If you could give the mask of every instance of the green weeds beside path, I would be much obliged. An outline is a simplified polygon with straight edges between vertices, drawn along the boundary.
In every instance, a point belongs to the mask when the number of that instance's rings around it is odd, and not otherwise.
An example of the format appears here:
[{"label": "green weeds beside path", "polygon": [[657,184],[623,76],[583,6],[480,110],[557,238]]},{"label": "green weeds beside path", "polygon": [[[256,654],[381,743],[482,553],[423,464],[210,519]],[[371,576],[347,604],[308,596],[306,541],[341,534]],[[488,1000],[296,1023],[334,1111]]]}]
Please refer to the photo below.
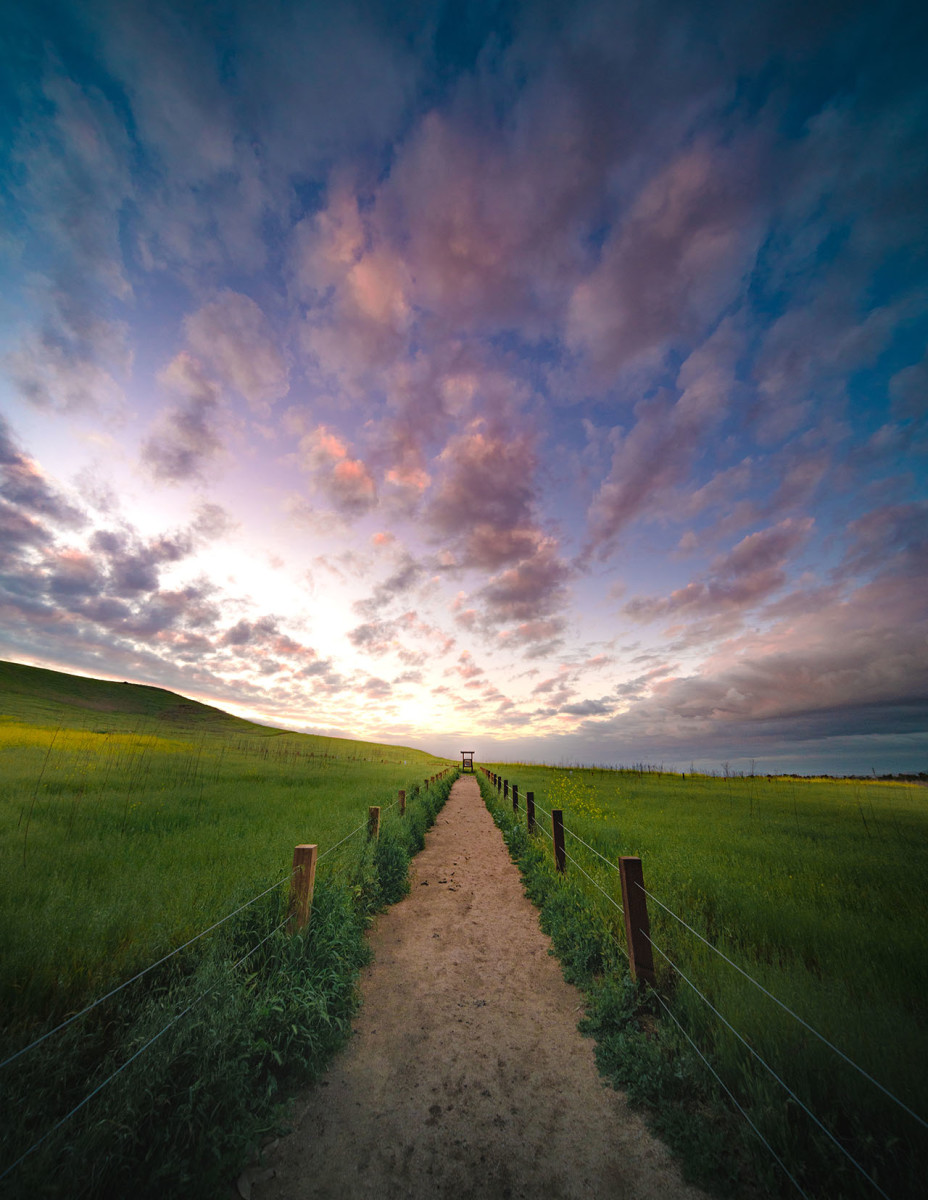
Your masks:
[{"label": "green weeds beside path", "polygon": [[[623,916],[594,884],[621,902],[618,874],[592,851],[615,863],[623,853],[642,857],[647,889],[923,1117],[928,1109],[928,1086],[922,1065],[928,1060],[928,932],[921,917],[928,878],[928,796],[920,789],[871,784],[755,779],[724,780],[639,772],[567,770],[489,764],[520,786],[520,815],[481,777],[481,787],[570,980],[588,992],[587,1031],[596,1037],[599,1068],[647,1109],[660,1134],[677,1150],[691,1178],[724,1194],[800,1195],[654,997],[639,992],[627,976]],[[835,1135],[838,1149],[661,956],[656,954],[659,993],[808,1196],[829,1200],[887,1195],[897,1200],[920,1197],[928,1168],[926,1130],[653,902],[649,905],[653,939]],[[544,809],[562,808],[567,834],[567,876],[554,871],[546,815],[537,812],[543,829],[531,838],[525,828],[525,793],[531,789]],[[876,1184],[869,1183],[847,1157],[854,1157]]]},{"label": "green weeds beside path", "polygon": [[[261,1138],[280,1127],[285,1095],[318,1075],[347,1034],[357,1001],[356,977],[368,954],[364,933],[373,913],[406,894],[408,866],[450,790],[453,774],[428,789],[422,782],[448,764],[413,749],[290,734],[254,725],[157,689],[137,688],[0,664],[0,949],[1,1061],[217,921],[216,928],[1,1069],[0,1174],[40,1142],[3,1180],[5,1195],[30,1197],[219,1196]],[[321,853],[308,933],[290,937],[284,930],[293,845],[315,841]],[[382,807],[381,838],[369,843],[363,830],[371,803]],[[394,804],[398,787],[409,793],[405,818]]]}]

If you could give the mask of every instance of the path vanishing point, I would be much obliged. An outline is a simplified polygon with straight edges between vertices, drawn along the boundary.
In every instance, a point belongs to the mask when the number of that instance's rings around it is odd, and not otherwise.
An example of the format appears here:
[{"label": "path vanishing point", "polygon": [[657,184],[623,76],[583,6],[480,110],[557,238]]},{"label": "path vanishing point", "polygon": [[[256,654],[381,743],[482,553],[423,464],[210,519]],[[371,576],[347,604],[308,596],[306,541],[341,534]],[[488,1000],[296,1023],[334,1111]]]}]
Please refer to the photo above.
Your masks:
[{"label": "path vanishing point", "polygon": [[241,1183],[258,1200],[441,1198],[495,1200],[527,1198],[602,1200],[703,1200],[703,1194],[684,1184],[668,1150],[648,1132],[641,1117],[596,1072],[592,1043],[576,1030],[584,1008],[581,992],[566,983],[500,835],[481,798],[475,777],[459,777],[411,871],[411,894],[377,918],[370,937],[375,959],[362,975],[363,1004],[352,1039],[320,1082],[297,1102],[293,1129]]}]

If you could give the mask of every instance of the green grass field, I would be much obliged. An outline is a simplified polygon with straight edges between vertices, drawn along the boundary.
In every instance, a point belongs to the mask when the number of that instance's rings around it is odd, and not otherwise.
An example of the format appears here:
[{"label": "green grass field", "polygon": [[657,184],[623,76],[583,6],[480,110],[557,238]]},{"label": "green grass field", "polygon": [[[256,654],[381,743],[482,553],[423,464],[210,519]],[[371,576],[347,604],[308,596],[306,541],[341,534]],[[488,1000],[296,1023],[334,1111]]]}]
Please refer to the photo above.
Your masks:
[{"label": "green grass field", "polygon": [[[405,748],[289,733],[251,723],[161,689],[94,680],[0,662],[0,1002],[7,1022],[32,1024],[69,1010],[182,942],[288,871],[295,843],[317,842],[321,854],[365,820],[369,804],[392,804],[398,788],[410,789],[448,764],[425,753]],[[342,851],[336,851],[324,868],[339,861]]]},{"label": "green grass field", "polygon": [[[368,956],[364,932],[373,914],[408,891],[408,865],[449,791],[455,772],[429,788],[423,784],[448,764],[418,750],[302,735],[256,725],[160,689],[97,681],[0,662],[0,1085],[5,1117],[0,1127],[0,1179],[6,1196],[66,1200],[224,1194],[261,1139],[281,1127],[285,1096],[318,1076],[350,1032],[358,972]],[[317,842],[320,856],[310,924],[300,937],[284,930],[293,845]],[[364,836],[370,804],[383,808],[379,840]],[[410,795],[405,817],[394,804],[399,787]]]},{"label": "green grass field", "polygon": [[[520,787],[522,821],[527,790],[547,809],[563,809],[565,826],[614,863],[621,854],[641,856],[647,889],[922,1117],[928,1118],[928,934],[925,921],[928,890],[928,789],[917,785],[762,777],[722,779],[701,775],[549,768],[522,764],[486,764]],[[898,1181],[923,1177],[928,1158],[925,1130],[652,901],[649,905],[652,938],[668,958],[655,954],[660,992],[672,1000],[673,1010],[774,1144],[801,1163],[813,1155],[808,1146],[823,1136],[670,965],[671,959],[878,1181],[893,1177],[892,1159],[909,1160]],[[566,851],[611,897],[621,901],[620,876],[568,833]],[[568,860],[566,874],[588,894],[590,904],[624,944],[623,917]],[[878,1195],[837,1149],[840,1172],[819,1195]]]}]

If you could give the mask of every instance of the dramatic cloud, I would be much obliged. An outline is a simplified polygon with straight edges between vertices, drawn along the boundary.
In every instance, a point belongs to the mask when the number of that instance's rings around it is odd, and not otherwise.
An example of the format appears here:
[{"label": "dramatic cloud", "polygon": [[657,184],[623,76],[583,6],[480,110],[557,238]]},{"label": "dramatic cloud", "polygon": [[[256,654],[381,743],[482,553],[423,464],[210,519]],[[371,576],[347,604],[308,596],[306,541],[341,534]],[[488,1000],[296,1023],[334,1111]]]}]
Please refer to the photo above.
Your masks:
[{"label": "dramatic cloud", "polygon": [[539,535],[535,522],[533,474],[536,462],[530,439],[526,435],[503,429],[491,429],[486,421],[478,418],[466,431],[450,439],[440,456],[441,474],[427,508],[427,519],[437,538],[450,541],[462,566],[493,569],[531,555],[536,551]]},{"label": "dramatic cloud", "polygon": [[51,519],[54,523],[68,527],[80,526],[84,519],[80,510],[70,503],[46,479],[37,464],[19,449],[8,424],[0,413],[0,493],[11,509],[18,508],[23,515],[33,515]]},{"label": "dramatic cloud", "polygon": [[2,96],[9,154],[0,169],[1,251],[9,331],[0,353],[0,539],[4,652],[66,666],[175,684],[263,718],[435,744],[446,730],[549,753],[626,760],[760,744],[804,760],[812,732],[830,755],[878,730],[911,765],[928,750],[928,707],[923,696],[928,344],[924,39],[914,8],[812,2],[799,13],[774,4],[563,3],[475,8],[463,21],[430,0],[408,9],[385,3],[149,6],[93,0],[57,20],[42,6],[21,6],[3,28],[11,51]]},{"label": "dramatic cloud", "polygon": [[[678,487],[688,481],[694,459],[706,434],[725,416],[734,383],[734,363],[741,341],[731,322],[725,319],[708,339],[689,355],[681,366],[676,381],[678,397],[675,401],[666,387],[652,398],[638,401],[634,409],[634,421],[627,432],[621,425],[612,431],[613,451],[611,468],[589,510],[590,540],[586,552],[596,549],[602,557],[612,551],[622,530],[631,522],[643,516],[663,515]],[[708,501],[704,493],[702,500],[698,508]]]},{"label": "dramatic cloud", "polygon": [[567,598],[566,583],[571,574],[569,566],[558,556],[556,543],[551,539],[539,539],[532,554],[491,579],[479,594],[489,621],[495,624],[533,622],[550,615],[557,609],[565,605]]},{"label": "dramatic cloud", "polygon": [[713,615],[732,610],[743,610],[763,601],[786,584],[788,578],[784,567],[790,555],[805,539],[812,527],[812,518],[800,520],[785,520],[776,526],[747,536],[728,553],[714,561],[708,579],[691,583],[665,598],[634,598],[624,606],[623,612],[637,620],[648,621],[671,616],[694,616]]},{"label": "dramatic cloud", "polygon": [[288,371],[265,316],[256,303],[247,296],[226,290],[185,320],[185,328],[190,348],[199,359],[209,365],[223,384],[236,390],[259,412],[267,409],[268,403],[285,395],[288,389]]},{"label": "dramatic cloud", "polygon": [[311,475],[314,483],[338,512],[348,517],[358,517],[376,505],[377,497],[374,481],[363,461],[351,457],[346,442],[330,429],[322,425],[300,439],[300,463]]},{"label": "dramatic cloud", "polygon": [[163,414],[151,436],[144,442],[141,451],[142,460],[155,477],[169,484],[202,477],[206,463],[218,453],[222,445],[217,429],[221,398],[219,388],[206,374],[201,363],[183,351],[158,375],[162,386],[179,395],[179,401]]},{"label": "dramatic cloud", "polygon": [[703,337],[737,296],[752,266],[762,237],[763,225],[754,212],[762,182],[752,147],[734,146],[722,150],[703,145],[687,151],[664,167],[645,186],[619,229],[605,243],[597,269],[574,290],[569,307],[568,340],[574,346],[586,350],[601,369],[615,369],[643,355],[662,350],[668,341]]}]

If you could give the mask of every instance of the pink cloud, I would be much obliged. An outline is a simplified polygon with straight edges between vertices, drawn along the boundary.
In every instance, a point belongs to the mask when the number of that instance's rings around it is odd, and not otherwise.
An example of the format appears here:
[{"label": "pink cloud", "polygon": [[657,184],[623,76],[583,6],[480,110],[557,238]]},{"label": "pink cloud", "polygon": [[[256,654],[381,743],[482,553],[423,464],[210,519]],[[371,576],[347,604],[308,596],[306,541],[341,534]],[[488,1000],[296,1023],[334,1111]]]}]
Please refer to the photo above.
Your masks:
[{"label": "pink cloud", "polygon": [[451,438],[438,458],[440,473],[435,494],[429,500],[425,515],[436,537],[452,538],[463,566],[492,569],[535,552],[539,538],[535,524],[532,479],[535,467],[534,450],[529,435],[524,430],[492,429],[486,420],[477,419],[464,432]]},{"label": "pink cloud", "polygon": [[740,541],[729,553],[714,560],[707,579],[694,581],[664,597],[635,597],[623,606],[623,612],[635,620],[648,621],[671,616],[718,616],[747,609],[766,599],[786,584],[787,577],[784,567],[791,554],[805,542],[814,523],[812,518],[784,520],[776,526],[749,535]]},{"label": "pink cloud", "polygon": [[463,651],[457,660],[456,671],[466,680],[471,680],[484,674],[484,670],[476,665],[470,651]]},{"label": "pink cloud", "polygon": [[[610,469],[593,500],[588,511],[589,535],[584,557],[596,552],[603,558],[611,552],[624,528],[644,515],[659,516],[671,508],[679,510],[678,489],[689,480],[692,465],[706,435],[727,412],[735,385],[735,363],[742,339],[729,320],[724,320],[707,340],[686,359],[676,377],[680,395],[675,401],[667,389],[634,405],[634,422],[629,430],[617,425],[611,436],[614,447]],[[697,509],[708,503],[720,489],[744,482],[747,477],[743,466],[695,501]]]},{"label": "pink cloud", "polygon": [[200,360],[209,364],[223,383],[239,392],[257,412],[267,411],[270,402],[286,395],[289,388],[288,369],[264,313],[250,297],[227,289],[185,319],[185,328],[190,348]]},{"label": "pink cloud", "polygon": [[669,340],[698,338],[714,325],[724,308],[736,297],[753,263],[763,232],[757,213],[756,155],[745,145],[724,150],[703,144],[681,154],[661,169],[641,190],[628,215],[607,239],[598,266],[574,289],[569,308],[567,334],[570,345],[589,354],[601,368],[612,371],[644,355],[661,351]]},{"label": "pink cloud", "polygon": [[299,460],[304,469],[311,473],[314,483],[342,515],[351,517],[363,515],[377,503],[376,486],[364,462],[351,456],[347,444],[340,436],[324,425],[320,425],[310,433],[303,436],[299,444]]},{"label": "pink cloud", "polygon": [[479,594],[489,621],[496,624],[509,622],[528,623],[550,615],[554,610],[567,604],[566,584],[571,575],[571,567],[557,554],[557,545],[553,539],[538,539],[531,555],[492,578]]}]

